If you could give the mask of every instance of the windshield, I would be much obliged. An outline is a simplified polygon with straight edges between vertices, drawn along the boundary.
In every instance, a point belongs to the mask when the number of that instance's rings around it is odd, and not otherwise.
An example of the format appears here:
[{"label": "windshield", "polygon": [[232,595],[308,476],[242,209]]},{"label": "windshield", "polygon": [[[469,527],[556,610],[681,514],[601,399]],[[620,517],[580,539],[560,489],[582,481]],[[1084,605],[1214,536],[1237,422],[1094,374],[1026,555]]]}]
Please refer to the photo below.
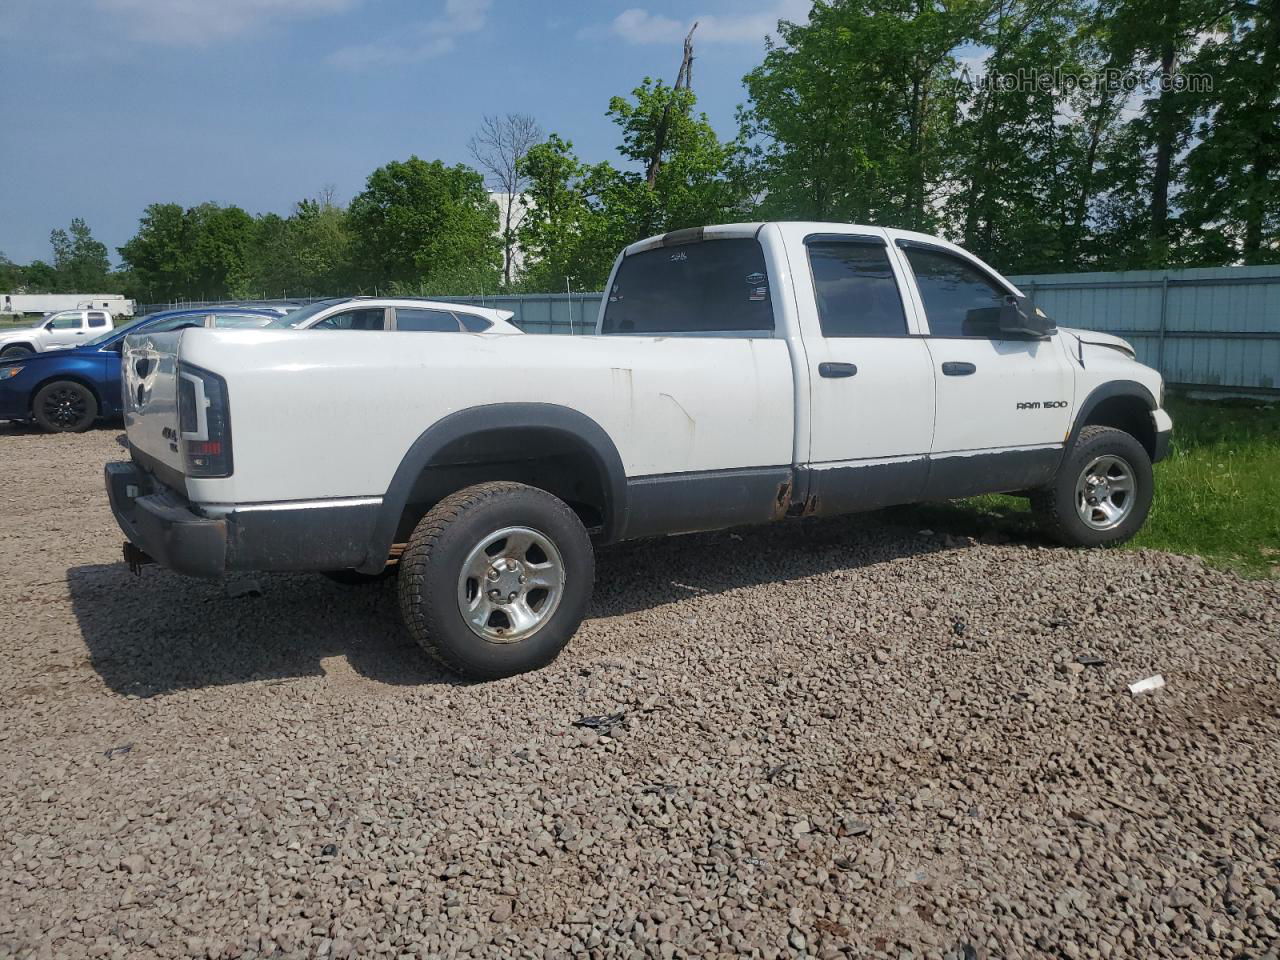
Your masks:
[{"label": "windshield", "polygon": [[122,331],[126,331],[149,319],[155,315],[149,315],[139,318],[135,318],[106,331],[84,342],[81,346],[91,346],[103,343],[110,339],[119,335]]},{"label": "windshield", "polygon": [[302,325],[308,320],[328,308],[344,301],[336,300],[330,300],[320,301],[295,310],[269,323],[266,328],[276,328],[295,329]]}]

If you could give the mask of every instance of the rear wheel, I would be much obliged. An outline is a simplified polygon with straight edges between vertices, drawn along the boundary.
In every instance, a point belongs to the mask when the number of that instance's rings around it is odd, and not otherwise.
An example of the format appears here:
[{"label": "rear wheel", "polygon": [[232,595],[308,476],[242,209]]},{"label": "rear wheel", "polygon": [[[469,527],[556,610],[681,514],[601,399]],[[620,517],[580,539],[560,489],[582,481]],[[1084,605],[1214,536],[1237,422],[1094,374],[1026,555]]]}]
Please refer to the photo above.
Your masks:
[{"label": "rear wheel", "polygon": [[42,387],[35,395],[32,405],[32,416],[42,428],[54,432],[83,432],[91,427],[98,415],[98,403],[92,392],[82,384],[72,381],[56,381]]},{"label": "rear wheel", "polygon": [[1068,452],[1053,481],[1045,487],[1032,492],[1031,505],[1049,535],[1067,546],[1101,546],[1122,543],[1136,534],[1148,516],[1153,496],[1153,472],[1149,455],[1135,437],[1120,430],[1101,426],[1089,426],[1082,429],[1073,448]]},{"label": "rear wheel", "polygon": [[580,520],[563,502],[543,490],[512,482],[493,482],[466,488],[440,502],[419,522],[399,563],[399,600],[404,623],[417,642],[441,664],[464,676],[479,679],[504,677],[536,669],[553,661],[580,625],[590,598],[594,577],[594,558],[590,540]]}]

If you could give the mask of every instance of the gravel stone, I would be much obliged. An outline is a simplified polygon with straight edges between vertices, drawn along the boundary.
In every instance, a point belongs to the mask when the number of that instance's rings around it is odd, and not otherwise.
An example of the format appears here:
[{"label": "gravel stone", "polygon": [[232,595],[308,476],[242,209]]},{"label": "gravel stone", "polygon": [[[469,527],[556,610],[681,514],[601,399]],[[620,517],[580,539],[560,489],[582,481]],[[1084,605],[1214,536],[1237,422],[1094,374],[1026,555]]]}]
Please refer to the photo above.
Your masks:
[{"label": "gravel stone", "polygon": [[[579,634],[558,662],[536,674],[472,685],[436,670],[400,628],[392,580],[354,589],[311,575],[255,575],[259,595],[150,568],[130,576],[101,483],[102,462],[123,457],[117,427],[58,437],[0,424],[0,628],[6,660],[0,675],[0,957],[716,957],[1196,957],[1274,956],[1280,937],[1280,583],[1242,580],[1193,559],[1146,551],[1072,551],[981,535],[943,537],[894,524],[897,512],[621,545],[599,551],[597,596]],[[1157,696],[1130,698],[1127,683],[1160,672],[1169,683]],[[572,726],[580,717],[621,717],[608,732]]]}]

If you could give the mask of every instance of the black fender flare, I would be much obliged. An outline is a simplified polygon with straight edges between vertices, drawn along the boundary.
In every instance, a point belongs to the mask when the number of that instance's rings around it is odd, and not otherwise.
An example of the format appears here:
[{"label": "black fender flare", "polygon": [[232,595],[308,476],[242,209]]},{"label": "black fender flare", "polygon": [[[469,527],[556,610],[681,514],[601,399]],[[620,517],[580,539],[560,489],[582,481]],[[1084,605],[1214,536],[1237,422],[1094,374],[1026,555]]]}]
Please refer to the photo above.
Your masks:
[{"label": "black fender flare", "polygon": [[472,435],[508,428],[541,428],[565,434],[585,444],[605,480],[604,542],[614,541],[625,526],[627,499],[626,473],[616,446],[606,431],[593,419],[578,411],[557,404],[524,402],[510,402],[475,406],[451,413],[427,428],[412,444],[400,463],[383,498],[371,538],[366,562],[359,569],[367,573],[382,569],[394,540],[399,523],[417,478],[428,468],[443,449]]},{"label": "black fender flare", "polygon": [[1074,421],[1063,448],[1063,461],[1068,456],[1089,416],[1098,405],[1104,401],[1115,397],[1128,396],[1141,400],[1150,412],[1158,408],[1157,400],[1144,385],[1136,381],[1124,380],[1116,380],[1104,383],[1093,389],[1079,406]]}]

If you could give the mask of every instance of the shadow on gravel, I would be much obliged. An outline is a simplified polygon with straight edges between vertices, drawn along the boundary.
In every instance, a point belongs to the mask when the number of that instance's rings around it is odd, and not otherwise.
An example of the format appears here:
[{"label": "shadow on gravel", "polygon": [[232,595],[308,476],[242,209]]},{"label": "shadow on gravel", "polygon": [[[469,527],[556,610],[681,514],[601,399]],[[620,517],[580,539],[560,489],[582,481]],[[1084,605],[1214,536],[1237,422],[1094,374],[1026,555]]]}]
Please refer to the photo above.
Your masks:
[{"label": "shadow on gravel", "polygon": [[[92,664],[107,685],[118,693],[147,697],[186,689],[264,681],[281,681],[324,674],[323,659],[342,656],[359,675],[390,686],[459,682],[433,665],[401,628],[391,579],[363,587],[344,587],[317,575],[264,574],[236,578],[223,583],[185,578],[152,566],[136,578],[123,563],[74,567],[66,572],[72,606]],[[258,584],[262,595],[231,596],[227,584],[241,585]]]},{"label": "shadow on gravel", "polygon": [[622,544],[599,552],[595,595],[590,616],[620,615],[698,595],[800,579],[837,570],[857,568],[947,549],[937,536],[921,536],[916,529],[891,522],[886,513],[869,513],[838,518],[793,520],[767,526]]},{"label": "shadow on gravel", "polygon": [[[260,584],[262,595],[233,598],[225,584],[184,578],[151,566],[136,578],[121,564],[74,567],[66,572],[73,606],[93,666],[113,691],[146,697],[182,689],[321,675],[323,658],[342,655],[362,677],[391,685],[460,682],[435,667],[406,635],[399,620],[393,579],[362,587],[344,587],[314,575],[266,574],[229,582]],[[640,541],[602,549],[598,556],[596,590],[588,617],[617,616],[705,594],[786,581],[945,550],[942,540],[873,514],[826,520],[792,521],[767,527]]]},{"label": "shadow on gravel", "polygon": [[[33,421],[8,421],[0,420],[0,436],[46,436],[52,439],[60,436],[43,429]],[[117,432],[117,441],[121,446],[127,449],[127,436],[121,432],[121,423],[118,419],[111,421],[100,421],[86,432],[95,433]],[[62,435],[65,442],[72,442],[72,438],[77,435]]]}]

